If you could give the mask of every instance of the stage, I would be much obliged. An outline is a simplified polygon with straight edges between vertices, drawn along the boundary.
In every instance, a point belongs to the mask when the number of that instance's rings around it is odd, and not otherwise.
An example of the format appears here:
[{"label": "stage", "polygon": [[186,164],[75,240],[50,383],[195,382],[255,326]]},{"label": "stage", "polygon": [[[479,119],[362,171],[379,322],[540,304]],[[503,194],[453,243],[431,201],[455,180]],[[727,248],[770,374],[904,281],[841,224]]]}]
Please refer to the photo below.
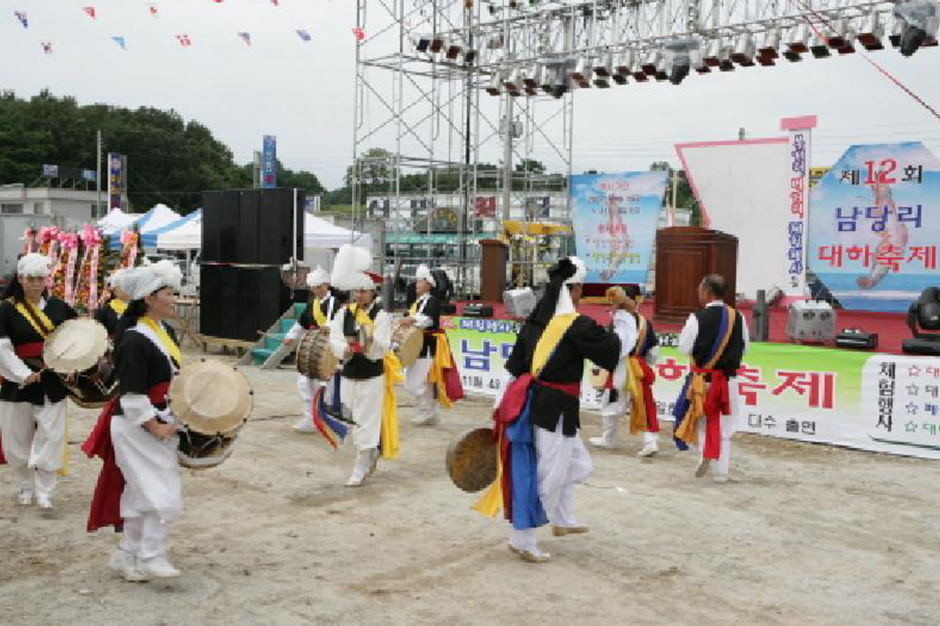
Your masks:
[{"label": "stage", "polygon": [[[901,341],[912,336],[906,322],[906,314],[836,310],[836,329],[857,328],[878,334],[878,347],[874,352],[901,355]],[[786,306],[770,307],[769,334],[769,343],[790,344],[786,334],[788,313]],[[641,313],[648,319],[653,320],[656,332],[677,333],[681,330],[681,324],[673,324],[657,323],[653,317],[654,304],[651,299],[641,304]],[[606,307],[598,304],[583,304],[577,308],[582,313],[605,325],[611,320]],[[510,320],[502,303],[492,303],[494,314],[491,319]],[[751,330],[751,303],[740,304],[740,309],[745,316]],[[464,305],[479,303],[458,302],[456,316],[462,316]],[[831,344],[818,346],[841,350]]]}]

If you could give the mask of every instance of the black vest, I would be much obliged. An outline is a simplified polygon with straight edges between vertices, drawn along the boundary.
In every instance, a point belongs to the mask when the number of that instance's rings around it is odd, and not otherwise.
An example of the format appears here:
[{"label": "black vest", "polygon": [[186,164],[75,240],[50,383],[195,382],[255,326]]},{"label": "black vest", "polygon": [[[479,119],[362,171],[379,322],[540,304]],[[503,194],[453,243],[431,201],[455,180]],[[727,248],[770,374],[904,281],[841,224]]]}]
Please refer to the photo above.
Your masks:
[{"label": "black vest", "polygon": [[[704,367],[707,363],[707,359],[718,336],[723,307],[711,306],[700,310],[695,313],[698,323],[698,333],[693,348],[692,355],[695,362],[699,367]],[[721,357],[712,369],[722,370],[728,378],[735,376],[737,371],[740,367],[744,349],[743,328],[744,319],[740,312],[735,311],[735,324],[730,338]]]},{"label": "black vest", "polygon": [[[645,342],[642,346],[637,343],[631,352],[631,356],[645,357],[653,347],[658,346],[658,341],[652,322],[646,319],[647,331]],[[641,316],[637,313],[631,313],[635,320],[638,332],[639,332],[640,322]]]},{"label": "black vest", "polygon": [[[354,353],[351,359],[344,364],[341,376],[354,380],[362,380],[374,378],[384,374],[384,359],[374,361],[369,359],[362,353]],[[355,321],[355,317],[348,306],[344,312],[343,327],[344,336],[353,338],[358,337],[358,327]],[[379,304],[375,303],[368,314],[370,319],[374,322],[378,313],[382,310]]]}]

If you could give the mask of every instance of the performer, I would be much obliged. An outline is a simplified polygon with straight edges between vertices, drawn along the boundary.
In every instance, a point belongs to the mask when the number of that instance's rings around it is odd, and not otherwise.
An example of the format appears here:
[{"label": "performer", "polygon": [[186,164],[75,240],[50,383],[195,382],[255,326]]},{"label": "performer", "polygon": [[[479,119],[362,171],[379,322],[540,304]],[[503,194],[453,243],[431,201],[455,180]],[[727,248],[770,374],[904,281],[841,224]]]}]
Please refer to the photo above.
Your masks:
[{"label": "performer", "polygon": [[127,294],[122,288],[120,282],[121,275],[127,271],[124,269],[118,269],[111,274],[107,280],[107,285],[109,290],[107,303],[95,312],[95,319],[99,322],[107,329],[109,336],[113,337],[120,318],[126,309],[129,298]]},{"label": "performer", "polygon": [[[306,283],[314,298],[313,302],[309,303],[297,321],[288,332],[283,341],[286,346],[291,346],[302,337],[305,332],[327,327],[339,309],[338,301],[330,289],[330,277],[322,267],[318,267],[307,275]],[[317,432],[313,422],[312,408],[315,395],[319,387],[324,387],[324,401],[331,405],[335,386],[332,381],[324,381],[313,379],[298,373],[297,378],[297,387],[303,406],[303,416],[293,427],[295,431],[303,433],[313,433]]]},{"label": "performer", "polygon": [[701,477],[707,473],[710,463],[714,461],[713,475],[716,482],[728,481],[731,446],[731,437],[735,430],[740,403],[737,390],[728,382],[736,376],[749,342],[749,334],[743,315],[725,304],[722,299],[726,292],[726,283],[722,275],[710,274],[703,278],[698,288],[698,297],[704,308],[689,316],[680,334],[678,349],[691,357],[690,370],[674,410],[676,444],[681,449],[685,449],[687,444],[697,444],[700,451],[700,460],[695,475]]},{"label": "performer", "polygon": [[525,561],[544,562],[551,557],[538,549],[535,529],[551,520],[555,537],[587,532],[573,514],[573,485],[585,480],[592,470],[591,459],[579,435],[580,386],[585,358],[605,369],[614,370],[621,352],[619,337],[601,327],[589,317],[577,314],[575,307],[580,299],[586,268],[580,259],[572,257],[562,260],[551,269],[544,295],[524,325],[505,367],[512,378],[494,415],[500,446],[500,477],[474,508],[485,514],[494,515],[501,504],[513,526],[508,548]]},{"label": "performer", "polygon": [[651,368],[658,360],[658,342],[651,322],[637,312],[642,299],[639,289],[635,284],[608,288],[606,295],[610,303],[613,317],[612,329],[621,338],[621,359],[613,373],[609,377],[609,388],[605,390],[602,400],[602,436],[590,438],[590,442],[597,447],[612,448],[616,445],[620,418],[626,414],[629,405],[630,433],[644,432],[644,445],[637,455],[641,457],[649,457],[658,453],[658,436],[659,426],[652,389],[655,375]]},{"label": "performer", "polygon": [[37,253],[28,253],[18,260],[16,271],[4,293],[0,305],[0,375],[3,379],[0,388],[0,434],[3,458],[19,473],[19,504],[25,506],[32,504],[34,498],[41,509],[52,509],[51,496],[56,484],[56,472],[64,473],[66,457],[66,387],[55,373],[45,370],[42,358],[43,343],[46,337],[64,321],[77,317],[76,312],[65,302],[46,293],[46,283],[50,270],[50,258]]},{"label": "performer", "polygon": [[174,330],[165,322],[175,314],[176,291],[180,288],[181,274],[171,263],[166,266],[155,264],[128,270],[120,280],[131,300],[117,330],[114,359],[119,381],[119,396],[103,410],[95,427],[82,449],[90,456],[99,456],[105,461],[96,488],[88,524],[89,531],[108,525],[123,526],[123,537],[108,566],[122,573],[126,580],[135,582],[179,576],[180,572],[167,559],[165,544],[171,523],[179,516],[181,509],[181,487],[177,453],[178,446],[177,423],[167,404],[168,385],[181,366],[181,354]]},{"label": "performer", "polygon": [[357,450],[354,466],[346,486],[357,487],[375,470],[379,456],[390,459],[398,456],[398,424],[395,404],[394,385],[402,380],[400,362],[390,351],[392,329],[390,317],[376,300],[376,288],[382,281],[381,277],[366,271],[371,267],[372,259],[368,250],[346,244],[340,248],[335,259],[332,275],[332,284],[338,289],[352,291],[354,301],[340,310],[330,323],[330,341],[336,357],[344,360],[340,394],[343,403],[351,412],[355,426],[353,430],[353,443]]},{"label": "performer", "polygon": [[[437,285],[427,265],[420,265],[416,271],[416,292],[418,297],[410,309],[409,316],[401,320],[401,324],[421,329],[424,334],[424,343],[418,360],[405,370],[405,389],[417,399],[416,411],[411,422],[418,425],[430,425],[439,422],[439,405],[452,409],[453,402],[462,397],[462,388],[456,393],[451,389],[451,395],[460,395],[453,398],[449,397],[445,378],[455,367],[446,337],[440,328],[441,302],[430,292]],[[459,382],[459,375],[452,380]]]}]

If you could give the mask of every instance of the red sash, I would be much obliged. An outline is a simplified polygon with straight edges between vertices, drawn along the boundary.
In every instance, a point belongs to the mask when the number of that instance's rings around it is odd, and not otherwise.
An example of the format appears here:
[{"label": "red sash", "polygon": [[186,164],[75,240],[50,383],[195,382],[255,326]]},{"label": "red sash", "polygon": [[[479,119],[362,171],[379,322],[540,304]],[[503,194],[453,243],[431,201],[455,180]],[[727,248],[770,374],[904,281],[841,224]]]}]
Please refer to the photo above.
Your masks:
[{"label": "red sash", "polygon": [[730,395],[727,376],[721,371],[712,369],[691,368],[693,372],[710,375],[709,387],[704,402],[704,410],[706,418],[705,439],[703,453],[704,457],[713,460],[719,459],[721,447],[721,425],[720,418],[722,414],[730,414]]},{"label": "red sash", "polygon": [[644,374],[642,381],[639,381],[641,387],[643,399],[646,410],[648,432],[654,433],[658,433],[660,429],[658,420],[657,409],[653,392],[653,384],[657,378],[644,357],[639,357],[638,362]]},{"label": "red sash", "polygon": [[[90,458],[97,456],[103,460],[103,465],[99,475],[91,505],[86,530],[91,533],[99,528],[111,525],[118,531],[123,528],[123,520],[120,514],[120,499],[124,489],[125,481],[122,473],[116,462],[110,432],[110,425],[119,397],[110,400],[102,410],[94,427],[81,449]],[[160,383],[149,390],[147,395],[153,404],[165,404],[170,383]]]}]

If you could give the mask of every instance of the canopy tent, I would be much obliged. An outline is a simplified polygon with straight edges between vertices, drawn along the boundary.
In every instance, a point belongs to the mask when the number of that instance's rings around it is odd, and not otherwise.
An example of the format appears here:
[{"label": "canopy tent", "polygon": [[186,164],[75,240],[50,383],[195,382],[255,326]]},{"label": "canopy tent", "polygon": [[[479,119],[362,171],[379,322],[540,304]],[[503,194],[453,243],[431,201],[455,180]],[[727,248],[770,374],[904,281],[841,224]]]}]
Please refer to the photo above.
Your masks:
[{"label": "canopy tent", "polygon": [[198,209],[176,221],[142,235],[141,239],[143,247],[150,248],[176,250],[199,249],[201,244],[202,209]]},{"label": "canopy tent", "polygon": [[124,213],[120,208],[115,208],[109,211],[107,215],[100,219],[97,223],[98,228],[106,235],[112,235],[117,232],[126,228],[141,218],[144,214],[130,214]]},{"label": "canopy tent", "polygon": [[329,222],[323,219],[316,217],[309,213],[305,213],[304,232],[304,242],[305,248],[338,248],[344,244],[351,243],[356,246],[371,249],[372,243],[371,235],[347,229]]},{"label": "canopy tent", "polygon": [[[130,224],[125,226],[111,235],[116,235],[120,232],[136,226],[143,238],[147,234],[162,228],[180,219],[180,215],[168,207],[162,204],[158,204],[149,211]],[[120,236],[112,236],[111,245],[111,249],[117,249],[121,247]],[[142,240],[141,245],[145,245]]]}]

